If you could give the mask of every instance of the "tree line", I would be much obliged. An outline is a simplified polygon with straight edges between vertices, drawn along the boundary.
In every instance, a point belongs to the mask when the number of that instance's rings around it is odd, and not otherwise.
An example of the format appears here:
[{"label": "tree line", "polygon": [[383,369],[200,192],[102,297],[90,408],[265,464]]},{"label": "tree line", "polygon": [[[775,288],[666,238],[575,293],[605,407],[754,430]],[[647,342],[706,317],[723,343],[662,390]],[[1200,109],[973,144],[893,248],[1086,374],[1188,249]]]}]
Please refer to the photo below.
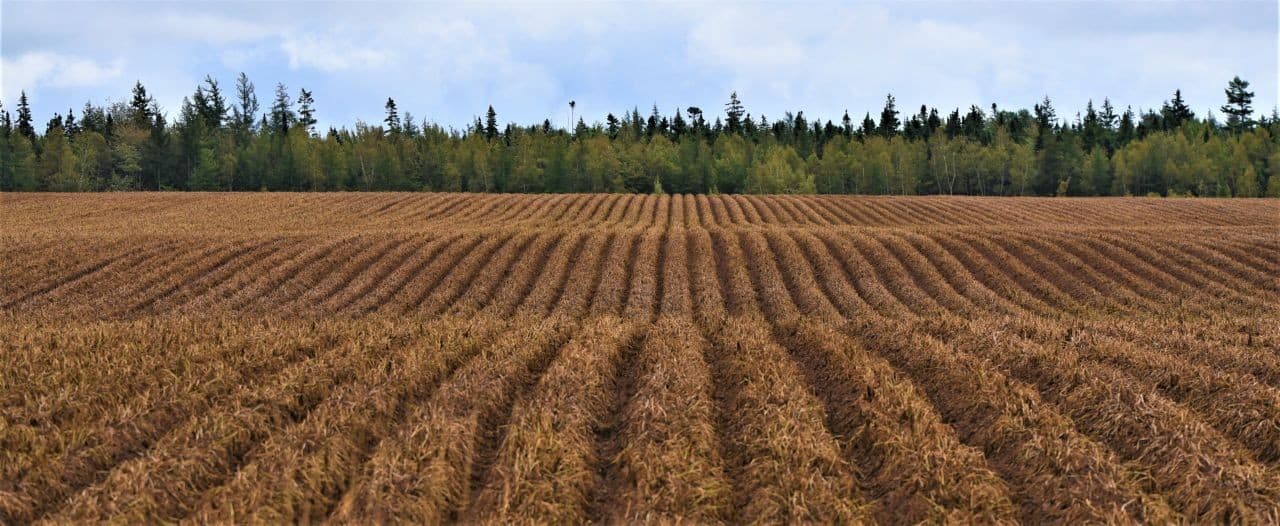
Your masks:
[{"label": "tree line", "polygon": [[697,106],[644,115],[636,108],[588,125],[581,117],[571,130],[552,125],[549,120],[533,125],[501,124],[493,107],[461,131],[418,119],[387,98],[383,122],[317,131],[315,96],[304,88],[295,94],[279,83],[267,108],[260,107],[254,84],[242,72],[229,94],[213,77],[206,77],[171,118],[138,81],[129,100],[100,106],[87,102],[79,113],[55,114],[38,134],[25,91],[12,117],[0,102],[0,191],[194,190],[271,191],[385,190],[498,192],[610,192],[1055,195],[1280,196],[1280,115],[1255,119],[1249,83],[1236,76],[1225,88],[1224,120],[1194,114],[1178,91],[1156,111],[1119,110],[1107,99],[1096,107],[1092,101],[1072,118],[1062,119],[1048,97],[1029,110],[973,107],[944,113],[922,105],[917,112],[901,111],[891,94],[876,119],[869,112],[858,122],[846,112],[836,123],[789,112],[776,119],[750,114],[734,92],[720,114],[710,115]]}]

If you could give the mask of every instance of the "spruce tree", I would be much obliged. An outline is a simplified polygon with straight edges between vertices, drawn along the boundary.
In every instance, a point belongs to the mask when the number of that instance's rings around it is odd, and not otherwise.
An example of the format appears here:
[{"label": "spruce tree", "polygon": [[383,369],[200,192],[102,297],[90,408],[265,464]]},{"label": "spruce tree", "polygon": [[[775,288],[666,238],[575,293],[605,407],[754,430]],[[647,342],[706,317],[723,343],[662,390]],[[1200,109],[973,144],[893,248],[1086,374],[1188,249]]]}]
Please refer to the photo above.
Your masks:
[{"label": "spruce tree", "polygon": [[147,93],[145,88],[140,81],[136,81],[132,93],[132,98],[129,106],[131,118],[135,125],[141,128],[146,128],[152,124],[152,99]]},{"label": "spruce tree", "polygon": [[271,110],[271,119],[270,124],[273,132],[281,137],[286,135],[296,119],[292,109],[292,103],[286,87],[283,83],[278,83],[276,88],[274,101]]},{"label": "spruce tree", "polygon": [[728,102],[726,103],[725,108],[727,118],[725,126],[728,133],[735,134],[740,134],[742,130],[742,123],[741,119],[745,112],[742,104],[735,91],[732,91]]},{"label": "spruce tree", "polygon": [[303,128],[308,135],[314,135],[316,122],[314,115],[314,98],[311,92],[301,87],[297,102],[299,106],[298,113],[299,118],[298,122]]},{"label": "spruce tree", "polygon": [[1189,122],[1194,119],[1194,113],[1186,104],[1181,94],[1180,89],[1175,91],[1174,98],[1168,106],[1163,116],[1165,121],[1164,124],[1166,129],[1176,129],[1185,123]]},{"label": "spruce tree", "polygon": [[245,73],[241,72],[237,80],[236,89],[238,100],[238,106],[232,109],[232,126],[242,146],[247,144],[250,136],[254,129],[255,118],[260,108],[254,90],[254,86],[248,79]]},{"label": "spruce tree", "polygon": [[68,138],[73,138],[79,134],[80,128],[76,121],[74,114],[73,109],[69,107],[67,116],[64,120],[64,130]]},{"label": "spruce tree", "polygon": [[399,134],[401,131],[401,122],[395,101],[389,97],[384,105],[386,113],[384,121],[387,127],[387,132],[390,134]]},{"label": "spruce tree", "polygon": [[17,130],[19,134],[27,138],[28,141],[35,141],[35,131],[32,122],[32,115],[27,96],[23,90],[20,96],[17,112]]},{"label": "spruce tree", "polygon": [[859,136],[864,139],[870,137],[876,133],[876,123],[870,116],[869,112],[865,114],[859,133]]},{"label": "spruce tree", "polygon": [[898,132],[900,121],[898,117],[899,112],[896,109],[894,97],[890,94],[886,97],[886,102],[881,114],[879,123],[876,129],[877,133],[882,136],[888,138],[895,136]]},{"label": "spruce tree", "polygon": [[484,128],[484,134],[486,138],[491,141],[498,137],[498,132],[496,112],[491,104],[487,109]]},{"label": "spruce tree", "polygon": [[1117,133],[1117,148],[1123,147],[1133,140],[1136,134],[1135,116],[1131,107],[1128,107],[1121,117]]},{"label": "spruce tree", "polygon": [[206,87],[205,105],[202,109],[202,116],[206,125],[212,129],[220,129],[223,125],[226,119],[228,110],[226,100],[220,89],[218,81],[207,75],[204,80]]}]

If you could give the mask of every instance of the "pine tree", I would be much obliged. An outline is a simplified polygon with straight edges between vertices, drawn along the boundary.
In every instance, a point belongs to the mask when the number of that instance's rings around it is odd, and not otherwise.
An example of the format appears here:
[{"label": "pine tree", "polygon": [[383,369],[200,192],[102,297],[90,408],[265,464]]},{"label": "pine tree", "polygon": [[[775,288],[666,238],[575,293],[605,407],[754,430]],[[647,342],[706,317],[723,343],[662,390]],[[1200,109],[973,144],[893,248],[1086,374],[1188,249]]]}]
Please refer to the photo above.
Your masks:
[{"label": "pine tree", "polygon": [[239,102],[238,106],[232,109],[232,126],[241,145],[247,145],[250,136],[254,130],[255,119],[260,107],[254,90],[254,86],[242,71],[237,79],[236,90]]},{"label": "pine tree", "polygon": [[1101,119],[1095,109],[1091,100],[1089,100],[1086,109],[1085,115],[1081,124],[1081,130],[1080,135],[1083,147],[1085,151],[1091,151],[1097,146],[1102,143],[1103,137],[1105,131],[1101,124]]},{"label": "pine tree", "polygon": [[1102,110],[1099,114],[1100,123],[1104,129],[1110,131],[1114,130],[1117,123],[1118,116],[1115,113],[1113,106],[1108,97],[1104,99]]},{"label": "pine tree", "polygon": [[870,137],[876,133],[876,123],[870,116],[869,112],[865,114],[864,119],[858,133],[860,137],[864,139]]},{"label": "pine tree", "polygon": [[207,87],[206,94],[206,101],[201,116],[204,120],[206,125],[212,129],[220,129],[223,125],[226,119],[228,110],[226,101],[220,89],[218,82],[210,76],[206,75],[204,82]]},{"label": "pine tree", "polygon": [[929,137],[936,134],[938,130],[942,128],[942,122],[940,117],[936,108],[931,108],[926,123],[926,132]]},{"label": "pine tree", "polygon": [[289,130],[295,122],[296,118],[293,112],[291,100],[286,87],[283,83],[278,83],[276,88],[274,101],[271,110],[271,119],[270,124],[273,132],[280,137],[286,136]]},{"label": "pine tree", "polygon": [[386,113],[384,121],[387,127],[387,132],[394,135],[401,133],[401,122],[395,101],[389,97],[384,105]]},{"label": "pine tree", "polygon": [[876,129],[877,133],[882,136],[888,138],[895,136],[898,132],[900,121],[898,117],[899,112],[896,110],[894,97],[890,94],[886,97],[886,102],[881,114],[879,123]]},{"label": "pine tree", "polygon": [[498,129],[496,112],[491,104],[487,109],[484,130],[485,138],[491,141],[496,139],[498,136]]},{"label": "pine tree", "polygon": [[71,139],[80,133],[80,128],[76,121],[73,110],[69,107],[67,116],[64,120],[64,130],[68,138]]},{"label": "pine tree", "polygon": [[314,107],[313,109],[314,100],[313,93],[301,87],[297,102],[299,106],[298,113],[299,118],[298,123],[305,130],[308,135],[314,135],[317,121],[314,117]]},{"label": "pine tree", "polygon": [[140,81],[136,81],[132,93],[132,98],[129,106],[131,118],[136,126],[140,128],[145,128],[151,125],[153,116],[152,107],[153,100],[147,93],[145,88]]},{"label": "pine tree", "polygon": [[35,131],[32,121],[32,115],[27,96],[23,90],[20,96],[17,112],[17,131],[29,141],[35,141]]},{"label": "pine tree", "polygon": [[1225,91],[1228,102],[1219,109],[1227,115],[1227,126],[1236,133],[1253,126],[1253,122],[1251,118],[1253,112],[1251,104],[1255,93],[1248,90],[1250,83],[1236,76],[1229,83]]},{"label": "pine tree", "polygon": [[1119,148],[1123,147],[1133,140],[1136,133],[1135,118],[1134,113],[1131,107],[1128,107],[1121,117],[1116,139],[1117,141],[1116,147]]},{"label": "pine tree", "polygon": [[1176,129],[1185,123],[1189,122],[1194,119],[1194,113],[1186,104],[1179,89],[1175,91],[1175,96],[1164,112],[1165,126],[1166,129]]},{"label": "pine tree", "polygon": [[1036,150],[1039,151],[1045,148],[1046,138],[1054,133],[1054,127],[1057,122],[1056,112],[1047,94],[1041,103],[1034,106],[1034,112],[1036,121],[1038,125],[1038,131],[1036,141]]},{"label": "pine tree", "polygon": [[606,131],[610,139],[616,139],[620,128],[620,122],[616,116],[609,112],[606,117]]},{"label": "pine tree", "polygon": [[742,130],[742,117],[744,114],[744,108],[735,91],[731,92],[729,101],[725,104],[725,109],[727,117],[726,124],[726,132],[733,134],[741,134]]},{"label": "pine tree", "polygon": [[981,109],[975,105],[971,105],[971,109],[962,120],[962,133],[971,140],[981,140],[983,131],[985,126],[985,116]]}]

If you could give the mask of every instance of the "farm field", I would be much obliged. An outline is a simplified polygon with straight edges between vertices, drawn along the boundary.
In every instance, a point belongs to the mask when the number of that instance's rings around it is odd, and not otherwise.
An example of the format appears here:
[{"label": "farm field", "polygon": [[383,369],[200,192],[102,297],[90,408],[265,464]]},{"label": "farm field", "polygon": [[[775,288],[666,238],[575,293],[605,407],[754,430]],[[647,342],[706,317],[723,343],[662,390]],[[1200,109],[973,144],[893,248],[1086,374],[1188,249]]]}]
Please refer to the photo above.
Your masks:
[{"label": "farm field", "polygon": [[1280,201],[1212,199],[433,194],[121,194],[0,194],[0,524],[91,522],[536,522],[1132,523],[1136,522],[1280,522]]}]

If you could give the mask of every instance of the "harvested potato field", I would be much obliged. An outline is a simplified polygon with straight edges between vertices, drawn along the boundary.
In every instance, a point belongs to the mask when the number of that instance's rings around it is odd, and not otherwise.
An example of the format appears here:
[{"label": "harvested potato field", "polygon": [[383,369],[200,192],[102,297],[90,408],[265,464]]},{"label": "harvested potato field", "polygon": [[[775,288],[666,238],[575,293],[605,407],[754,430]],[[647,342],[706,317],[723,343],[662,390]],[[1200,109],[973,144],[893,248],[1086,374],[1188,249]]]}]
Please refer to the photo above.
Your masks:
[{"label": "harvested potato field", "polygon": [[565,522],[1113,523],[1280,522],[1280,202],[1274,200],[612,195],[314,194],[0,194],[0,523]]}]

